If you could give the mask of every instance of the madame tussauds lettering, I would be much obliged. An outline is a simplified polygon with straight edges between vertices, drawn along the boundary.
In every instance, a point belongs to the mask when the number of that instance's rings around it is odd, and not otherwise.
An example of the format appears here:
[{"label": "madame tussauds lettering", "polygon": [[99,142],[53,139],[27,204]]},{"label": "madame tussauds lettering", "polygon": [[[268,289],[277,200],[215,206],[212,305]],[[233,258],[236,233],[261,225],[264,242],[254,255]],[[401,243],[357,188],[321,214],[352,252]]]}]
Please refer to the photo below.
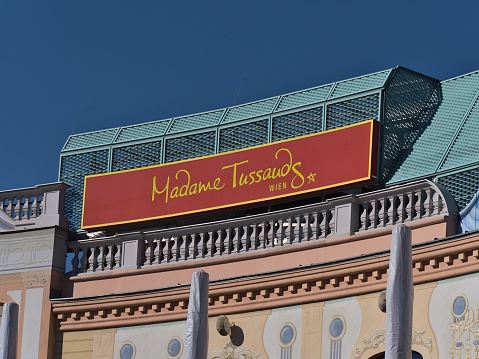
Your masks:
[{"label": "madame tussauds lettering", "polygon": [[[292,172],[294,175],[290,183],[292,189],[300,188],[304,183],[304,177],[299,170],[302,162],[297,162],[293,163],[293,157],[290,150],[281,147],[275,154],[275,159],[278,160],[280,154],[284,153],[283,157],[285,162],[282,166],[243,172],[242,168],[248,164],[248,160],[234,163],[221,168],[222,171],[232,171],[232,177],[231,188],[235,189],[242,186],[255,184],[263,181],[279,179],[287,176]],[[152,201],[155,201],[155,195],[163,195],[166,203],[171,199],[182,197],[197,195],[203,192],[222,190],[227,184],[222,182],[221,176],[211,181],[203,182],[192,182],[190,172],[184,168],[176,172],[174,178],[181,183],[170,183],[170,176],[167,177],[165,186],[160,190],[158,189],[157,176],[153,176]]]},{"label": "madame tussauds lettering", "polygon": [[237,186],[250,185],[271,179],[276,179],[286,177],[292,170],[295,175],[291,181],[291,186],[294,190],[300,187],[304,184],[304,177],[298,168],[301,164],[301,162],[297,162],[293,164],[293,158],[291,152],[285,148],[281,148],[275,154],[275,158],[278,159],[278,154],[284,151],[287,155],[287,163],[282,166],[283,167],[262,169],[245,173],[241,173],[239,174],[238,167],[247,163],[248,163],[248,160],[235,163],[234,164],[222,167],[222,170],[233,168],[233,173],[232,188],[236,188]]},{"label": "madame tussauds lettering", "polygon": [[173,187],[170,192],[170,177],[168,176],[166,184],[162,191],[158,191],[156,183],[156,176],[153,177],[153,181],[152,202],[155,198],[155,194],[160,194],[165,193],[165,203],[167,203],[169,198],[173,199],[179,197],[183,197],[188,196],[207,191],[216,190],[220,190],[226,185],[224,184],[220,185],[221,179],[217,177],[214,181],[210,182],[202,183],[204,182],[191,183],[191,177],[189,171],[182,169],[177,171],[175,175],[175,179],[179,179],[179,174],[183,172],[186,176],[187,180],[185,184],[181,186],[177,186]]}]

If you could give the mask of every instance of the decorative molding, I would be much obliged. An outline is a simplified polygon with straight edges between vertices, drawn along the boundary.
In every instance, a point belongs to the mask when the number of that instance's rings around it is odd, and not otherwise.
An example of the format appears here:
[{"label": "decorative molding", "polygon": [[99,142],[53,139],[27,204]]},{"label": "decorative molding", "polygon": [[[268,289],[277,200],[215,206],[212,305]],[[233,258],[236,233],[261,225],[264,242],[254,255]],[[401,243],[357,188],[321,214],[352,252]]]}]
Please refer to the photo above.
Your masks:
[{"label": "decorative molding", "polygon": [[[357,347],[355,350],[355,359],[360,359],[364,352],[370,349],[378,349],[379,345],[384,344],[385,340],[385,336],[386,332],[385,329],[377,329],[371,336],[363,340],[364,345],[361,349]],[[412,344],[417,344],[425,346],[429,352],[432,352],[432,339],[430,336],[428,340],[423,339],[425,338],[421,335],[425,333],[425,329],[420,331],[413,327],[412,330]]]},{"label": "decorative molding", "polygon": [[362,348],[356,348],[355,351],[355,358],[360,358],[365,351],[369,349],[377,349],[379,345],[384,343],[385,339],[385,329],[378,329],[369,337],[365,339],[362,340],[364,344]]},{"label": "decorative molding", "polygon": [[412,344],[417,344],[425,346],[429,352],[432,352],[433,347],[432,346],[432,339],[430,336],[427,341],[423,338],[422,334],[426,333],[425,332],[425,329],[421,331],[419,331],[415,328],[413,326],[412,331]]},{"label": "decorative molding", "polygon": [[[303,304],[377,292],[386,288],[389,253],[383,253],[367,258],[356,257],[347,261],[320,266],[296,268],[297,270],[252,277],[247,280],[210,283],[209,311],[211,316],[232,314],[264,309]],[[181,287],[154,292],[121,294],[111,298],[101,297],[60,301],[53,301],[53,311],[57,316],[59,330],[84,330],[164,322],[186,319],[189,294],[189,287]],[[479,268],[479,234],[459,236],[453,239],[432,241],[413,248],[414,284],[421,284],[478,272]]]},{"label": "decorative molding", "polygon": [[242,348],[238,348],[231,343],[233,342],[228,342],[224,348],[220,350],[212,352],[208,357],[208,359],[255,359],[259,357],[260,353],[254,354],[250,350]]}]

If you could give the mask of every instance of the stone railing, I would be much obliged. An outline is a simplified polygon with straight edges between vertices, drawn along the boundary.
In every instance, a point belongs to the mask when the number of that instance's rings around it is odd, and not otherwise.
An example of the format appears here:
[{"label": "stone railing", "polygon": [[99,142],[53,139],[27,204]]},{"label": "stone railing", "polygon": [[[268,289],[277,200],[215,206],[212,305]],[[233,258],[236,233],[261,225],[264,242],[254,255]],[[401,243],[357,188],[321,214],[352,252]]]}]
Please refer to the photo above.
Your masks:
[{"label": "stone railing", "polygon": [[63,183],[53,183],[33,187],[0,192],[0,230],[8,230],[38,227],[55,225],[68,227],[66,218],[63,216],[64,212],[65,193],[68,186]]},{"label": "stone railing", "polygon": [[70,253],[67,265],[73,268],[71,274],[99,272],[118,269],[141,268],[206,258],[213,258],[288,246],[358,233],[422,219],[456,212],[455,205],[446,192],[430,181],[424,180],[412,184],[384,189],[365,194],[344,196],[318,204],[237,219],[172,229],[122,234],[111,237],[80,240],[68,243]]}]

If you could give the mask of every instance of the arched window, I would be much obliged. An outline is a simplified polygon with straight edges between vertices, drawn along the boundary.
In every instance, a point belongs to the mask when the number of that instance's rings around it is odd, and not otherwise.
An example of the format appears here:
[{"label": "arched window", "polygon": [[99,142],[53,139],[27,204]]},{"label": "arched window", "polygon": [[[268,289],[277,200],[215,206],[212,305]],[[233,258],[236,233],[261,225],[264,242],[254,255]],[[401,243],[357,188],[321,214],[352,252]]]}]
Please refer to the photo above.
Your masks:
[{"label": "arched window", "polygon": [[[385,352],[378,354],[370,358],[371,359],[385,359]],[[412,353],[412,359],[423,359],[422,355],[414,351]]]}]

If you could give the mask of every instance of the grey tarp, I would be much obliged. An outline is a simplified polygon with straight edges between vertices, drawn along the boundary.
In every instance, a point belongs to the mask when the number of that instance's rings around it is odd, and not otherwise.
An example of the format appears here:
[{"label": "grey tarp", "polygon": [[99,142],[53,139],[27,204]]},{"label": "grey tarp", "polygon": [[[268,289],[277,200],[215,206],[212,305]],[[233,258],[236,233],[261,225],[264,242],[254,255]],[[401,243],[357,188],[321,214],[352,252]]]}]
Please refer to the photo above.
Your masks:
[{"label": "grey tarp", "polygon": [[386,326],[385,359],[411,359],[412,353],[412,328],[413,300],[414,296],[413,287],[412,268],[411,229],[403,224],[393,227],[389,269],[386,294]]},{"label": "grey tarp", "polygon": [[0,359],[16,359],[17,347],[18,325],[18,316],[19,308],[18,304],[12,301],[4,304],[2,317],[0,329]]},{"label": "grey tarp", "polygon": [[207,359],[208,341],[208,306],[209,284],[209,274],[201,270],[193,273],[192,278],[189,301],[185,337],[185,350],[184,359]]}]

